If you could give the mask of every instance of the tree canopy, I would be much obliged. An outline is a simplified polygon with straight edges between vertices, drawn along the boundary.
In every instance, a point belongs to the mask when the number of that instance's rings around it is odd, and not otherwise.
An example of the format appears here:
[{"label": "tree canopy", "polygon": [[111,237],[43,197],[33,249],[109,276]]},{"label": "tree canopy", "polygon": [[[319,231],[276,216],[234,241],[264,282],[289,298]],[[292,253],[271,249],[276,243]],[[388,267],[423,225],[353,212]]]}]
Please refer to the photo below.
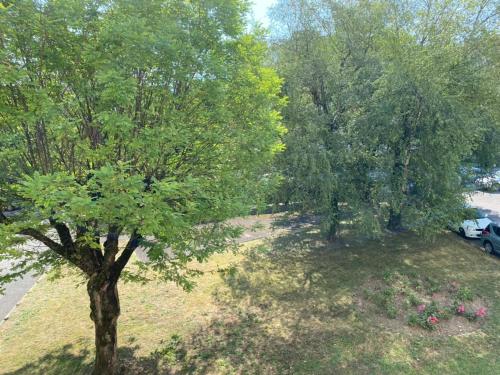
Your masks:
[{"label": "tree canopy", "polygon": [[[191,260],[202,261],[215,251],[222,251],[239,230],[224,224],[224,219],[247,211],[270,183],[269,161],[281,148],[280,137],[285,130],[280,124],[280,81],[273,70],[263,65],[266,49],[261,33],[246,31],[245,18],[247,3],[239,0],[216,0],[204,2],[112,0],[95,1],[53,0],[46,1],[22,0],[0,9],[0,179],[0,209],[17,208],[10,216],[2,213],[0,229],[0,258],[14,261],[17,267],[0,279],[3,283],[32,270],[39,271],[62,264],[74,265],[87,277],[92,317],[96,326],[97,355],[95,373],[103,374],[116,372],[116,321],[120,311],[116,283],[137,246],[145,247],[148,259],[141,267],[149,266],[162,278],[190,288],[194,272],[187,267]],[[43,242],[50,251],[39,251],[19,244],[30,238]]]},{"label": "tree canopy", "polygon": [[[377,232],[385,219],[387,228],[397,230],[403,227],[429,233],[429,227],[439,230],[455,217],[465,199],[459,176],[461,164],[477,155],[485,138],[493,142],[498,132],[499,92],[493,76],[498,75],[498,49],[498,36],[495,26],[498,22],[497,9],[493,1],[410,1],[406,2],[380,1],[317,1],[281,0],[273,9],[273,51],[278,71],[285,79],[284,91],[290,100],[283,113],[289,132],[286,138],[287,150],[279,159],[285,178],[285,183],[278,199],[298,202],[303,209],[319,213],[331,238],[335,235],[341,216],[363,222],[363,227]],[[495,158],[495,149],[490,147],[482,153]]]}]

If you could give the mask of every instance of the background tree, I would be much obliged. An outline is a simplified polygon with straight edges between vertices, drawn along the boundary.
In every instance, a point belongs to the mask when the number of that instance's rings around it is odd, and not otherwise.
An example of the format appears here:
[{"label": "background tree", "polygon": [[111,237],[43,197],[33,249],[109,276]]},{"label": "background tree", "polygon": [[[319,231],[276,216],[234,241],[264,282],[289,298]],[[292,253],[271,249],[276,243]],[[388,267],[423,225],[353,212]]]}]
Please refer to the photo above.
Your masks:
[{"label": "background tree", "polygon": [[364,221],[362,227],[378,230],[383,219],[390,230],[408,228],[429,234],[429,227],[438,230],[456,218],[465,199],[459,176],[459,166],[481,147],[481,141],[498,133],[498,92],[493,87],[498,67],[491,48],[498,39],[495,29],[498,19],[494,1],[412,1],[406,2],[382,1],[281,0],[273,9],[273,36],[276,67],[285,79],[284,91],[290,98],[283,115],[290,130],[286,137],[287,150],[279,159],[286,180],[279,199],[297,201],[304,209],[320,213],[328,225],[330,238],[337,232],[339,214],[348,214],[351,218]]},{"label": "background tree", "polygon": [[[270,159],[281,147],[279,138],[283,131],[278,113],[280,81],[272,70],[262,66],[266,48],[260,35],[245,31],[246,2],[240,1],[138,1],[134,0],[78,1],[68,0],[48,1],[22,0],[0,10],[0,120],[2,209],[14,203],[21,210],[8,218],[2,214],[0,229],[0,258],[15,261],[18,266],[0,280],[6,282],[27,272],[67,264],[78,268],[86,278],[92,319],[95,325],[96,358],[94,374],[114,374],[117,370],[117,321],[120,311],[117,284],[120,277],[141,278],[141,273],[133,275],[124,270],[136,248],[143,245],[149,259],[142,267],[150,266],[162,279],[174,281],[188,289],[193,285],[189,278],[197,273],[188,267],[190,260],[203,261],[213,252],[225,249],[239,231],[222,223],[227,218],[245,211],[259,194],[259,186],[264,187]],[[49,250],[42,252],[18,245],[30,237],[46,245]]]},{"label": "background tree", "polygon": [[[330,240],[336,237],[341,217],[356,214],[372,208],[371,202],[376,185],[368,178],[368,171],[373,168],[374,159],[367,151],[366,145],[358,141],[357,132],[351,125],[358,116],[363,104],[370,96],[372,82],[378,76],[378,62],[372,58],[373,42],[371,37],[381,25],[380,12],[367,3],[357,6],[347,6],[338,2],[282,0],[271,11],[273,20],[272,40],[277,70],[285,78],[284,92],[290,98],[283,113],[289,132],[286,137],[287,148],[278,160],[285,178],[278,200],[292,201],[304,211],[311,211],[321,216],[325,231]],[[374,217],[370,215],[362,218]]]}]

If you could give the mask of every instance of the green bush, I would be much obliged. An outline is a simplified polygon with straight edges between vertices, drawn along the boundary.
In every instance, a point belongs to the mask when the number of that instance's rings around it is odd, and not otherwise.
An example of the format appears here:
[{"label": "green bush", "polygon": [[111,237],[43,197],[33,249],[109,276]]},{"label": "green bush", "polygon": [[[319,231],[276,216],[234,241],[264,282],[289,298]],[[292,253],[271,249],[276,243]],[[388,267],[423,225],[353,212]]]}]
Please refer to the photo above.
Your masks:
[{"label": "green bush", "polygon": [[468,287],[460,287],[456,293],[455,296],[455,300],[459,302],[468,301],[472,301],[474,296],[470,288]]}]

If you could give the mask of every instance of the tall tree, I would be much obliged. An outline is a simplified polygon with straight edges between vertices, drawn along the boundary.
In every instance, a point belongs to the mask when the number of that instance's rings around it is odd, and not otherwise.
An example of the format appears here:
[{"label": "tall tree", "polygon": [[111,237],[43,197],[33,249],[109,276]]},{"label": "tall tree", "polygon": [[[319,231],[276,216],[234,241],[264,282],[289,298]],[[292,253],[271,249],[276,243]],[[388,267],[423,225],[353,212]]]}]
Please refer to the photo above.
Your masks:
[{"label": "tall tree", "polygon": [[[340,2],[281,0],[273,9],[271,14],[274,20],[273,39],[276,65],[279,72],[285,79],[284,91],[289,98],[288,103],[283,113],[289,132],[286,137],[287,148],[280,158],[280,163],[285,179],[279,199],[296,202],[304,211],[311,211],[320,215],[328,238],[332,239],[336,237],[342,215],[356,215],[361,212],[373,210],[372,198],[377,188],[375,183],[367,176],[376,161],[366,144],[359,142],[358,130],[351,125],[362,113],[364,103],[370,98],[373,82],[379,75],[379,65],[373,54],[375,45],[374,36],[383,25],[380,10],[366,2],[359,5],[349,6]],[[372,218],[371,214],[357,217]]]},{"label": "tall tree", "polygon": [[374,1],[282,0],[272,9],[276,67],[285,79],[284,90],[290,99],[283,115],[290,131],[286,136],[287,149],[279,159],[285,178],[281,199],[296,201],[305,209],[323,214],[330,238],[335,235],[340,215],[344,213],[363,221],[364,228],[380,229],[382,217],[391,231],[407,228],[428,233],[441,228],[454,219],[465,199],[458,173],[460,166],[479,146],[482,139],[493,140],[498,131],[498,68],[492,46],[499,41],[496,29],[498,18],[495,2],[485,0],[437,1],[415,0],[404,2],[386,0]]},{"label": "tall tree", "polygon": [[[202,261],[214,252],[224,250],[239,231],[222,223],[226,218],[244,211],[259,194],[258,186],[264,186],[270,158],[281,149],[280,136],[283,132],[278,114],[280,81],[271,69],[262,66],[267,48],[259,35],[245,31],[246,2],[237,0],[185,1],[87,0],[21,0],[0,8],[0,120],[2,209],[11,204],[21,209],[16,214],[0,217],[0,259],[12,259],[18,266],[0,280],[6,282],[31,270],[39,271],[62,264],[74,265],[86,277],[96,344],[95,374],[115,374],[117,370],[117,321],[120,311],[117,283],[121,277],[141,278],[141,273],[133,275],[124,268],[139,245],[145,248],[149,260],[141,265],[151,267],[162,279],[174,281],[188,289],[193,285],[189,278],[197,273],[187,267],[191,260]],[[39,252],[18,245],[30,238],[45,244],[49,251]]]}]

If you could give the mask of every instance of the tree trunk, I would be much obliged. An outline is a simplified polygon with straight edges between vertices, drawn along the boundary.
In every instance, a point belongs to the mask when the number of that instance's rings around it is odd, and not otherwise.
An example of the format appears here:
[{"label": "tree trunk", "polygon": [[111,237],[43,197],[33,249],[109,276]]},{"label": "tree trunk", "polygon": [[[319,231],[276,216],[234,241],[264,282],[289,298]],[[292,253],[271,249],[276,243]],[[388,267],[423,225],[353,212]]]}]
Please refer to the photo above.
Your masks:
[{"label": "tree trunk", "polygon": [[337,235],[339,220],[339,208],[338,199],[335,195],[331,199],[331,204],[328,227],[327,238],[328,241],[332,241],[336,239]]},{"label": "tree trunk", "polygon": [[97,276],[90,279],[87,287],[90,298],[91,315],[90,316],[95,326],[95,339],[96,355],[93,375],[114,375],[118,374],[117,339],[117,321],[120,313],[120,309],[118,293],[116,282],[111,282],[106,279],[103,281]]},{"label": "tree trunk", "polygon": [[387,228],[392,231],[397,231],[402,229],[402,215],[400,211],[398,212],[391,208],[390,210],[388,224],[387,223]]}]

